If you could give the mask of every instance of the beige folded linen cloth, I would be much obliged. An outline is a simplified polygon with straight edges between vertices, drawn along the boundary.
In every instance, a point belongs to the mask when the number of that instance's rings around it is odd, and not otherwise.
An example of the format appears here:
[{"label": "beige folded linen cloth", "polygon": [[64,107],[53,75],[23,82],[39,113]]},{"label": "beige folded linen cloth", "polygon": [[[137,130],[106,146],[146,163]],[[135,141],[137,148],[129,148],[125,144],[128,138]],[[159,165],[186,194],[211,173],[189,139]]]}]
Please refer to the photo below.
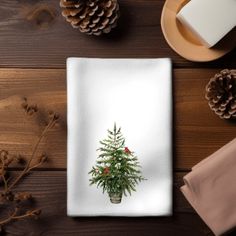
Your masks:
[{"label": "beige folded linen cloth", "polygon": [[236,139],[234,139],[216,152],[193,167],[191,172],[184,177],[184,181],[185,185],[180,188],[186,198],[204,221],[209,226],[216,236],[225,233],[236,226]]}]

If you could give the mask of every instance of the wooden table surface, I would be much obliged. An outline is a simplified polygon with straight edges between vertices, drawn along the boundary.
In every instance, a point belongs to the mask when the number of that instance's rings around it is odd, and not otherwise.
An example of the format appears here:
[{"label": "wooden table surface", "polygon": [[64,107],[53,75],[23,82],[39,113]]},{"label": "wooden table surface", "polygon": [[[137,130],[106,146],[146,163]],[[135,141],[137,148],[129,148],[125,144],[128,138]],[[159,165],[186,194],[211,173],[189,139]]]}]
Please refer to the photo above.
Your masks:
[{"label": "wooden table surface", "polygon": [[[58,0],[2,0],[0,6],[0,136],[0,149],[6,149],[13,153],[21,153],[29,157],[33,143],[39,133],[39,128],[35,120],[26,120],[24,113],[20,107],[21,97],[27,96],[29,100],[45,110],[54,109],[60,113],[62,121],[60,127],[54,129],[40,147],[40,150],[46,150],[51,158],[46,166],[35,171],[17,187],[23,191],[31,191],[37,199],[36,204],[43,209],[41,220],[16,222],[7,227],[8,235],[115,235],[153,235],[168,236],[173,235],[190,236],[213,235],[208,228],[183,197],[179,189],[182,184],[182,177],[189,171],[192,166],[210,154],[235,137],[236,127],[234,122],[221,120],[211,112],[204,97],[204,88],[210,77],[223,68],[236,68],[236,49],[218,61],[206,63],[193,63],[182,58],[172,51],[165,41],[161,32],[160,23],[161,10],[165,0],[119,0],[121,8],[121,17],[118,28],[108,35],[100,37],[90,37],[82,34],[66,23],[61,15]],[[174,67],[173,79],[174,89],[174,204],[174,213],[172,217],[130,218],[79,218],[73,219],[66,216],[66,86],[65,59],[70,56],[87,57],[138,58],[169,57],[173,59]],[[17,166],[11,171],[19,171]]]}]

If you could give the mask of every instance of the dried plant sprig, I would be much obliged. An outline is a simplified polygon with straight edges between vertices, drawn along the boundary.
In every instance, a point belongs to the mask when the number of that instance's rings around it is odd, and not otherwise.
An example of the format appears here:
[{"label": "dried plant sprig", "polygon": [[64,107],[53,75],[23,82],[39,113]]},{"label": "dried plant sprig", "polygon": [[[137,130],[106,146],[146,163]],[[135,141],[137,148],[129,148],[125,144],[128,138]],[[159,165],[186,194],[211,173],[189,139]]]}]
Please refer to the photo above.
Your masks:
[{"label": "dried plant sprig", "polygon": [[38,109],[38,108],[36,104],[28,104],[27,98],[25,97],[22,99],[24,100],[22,104],[22,106],[25,111],[28,115],[32,115],[39,110]]},{"label": "dried plant sprig", "polygon": [[14,211],[5,219],[1,221],[1,228],[4,224],[5,225],[12,221],[21,220],[27,218],[33,218],[38,219],[39,215],[41,214],[41,210],[40,209],[36,209],[27,211],[26,212],[22,214],[18,214],[18,213],[20,210],[20,208],[19,207],[15,207]]},{"label": "dried plant sprig", "polygon": [[[51,116],[49,121],[47,125],[42,132],[35,145],[31,156],[22,172],[19,175],[10,185],[8,188],[8,190],[10,190],[20,181],[23,176],[27,174],[32,170],[42,164],[45,160],[46,159],[41,159],[36,165],[32,166],[31,165],[33,158],[34,160],[35,155],[37,152],[39,145],[40,144],[42,140],[50,129],[55,125],[59,118],[59,116],[55,114]],[[32,115],[31,113],[30,115]]]},{"label": "dried plant sprig", "polygon": [[[22,202],[27,201],[33,198],[31,193],[25,192],[15,192],[14,187],[21,181],[23,177],[30,173],[33,169],[37,168],[48,160],[48,157],[46,153],[43,153],[39,156],[34,164],[32,164],[34,159],[36,159],[36,155],[38,151],[38,147],[45,136],[46,136],[50,129],[52,129],[59,120],[59,114],[51,111],[48,114],[48,120],[46,125],[42,131],[35,144],[31,155],[27,162],[22,155],[10,155],[7,150],[0,150],[0,188],[2,185],[2,190],[0,193],[0,204],[8,204],[11,209],[12,213],[8,215],[5,219],[0,220],[0,228],[2,232],[3,226],[13,221],[19,220],[31,217],[37,219],[41,213],[41,209],[24,210],[24,206],[21,205]],[[23,170],[15,177],[11,179],[8,175],[9,166],[13,163],[25,164]],[[31,116],[38,112],[38,106],[29,104],[27,98],[23,98],[22,108],[24,109],[27,115]]]}]

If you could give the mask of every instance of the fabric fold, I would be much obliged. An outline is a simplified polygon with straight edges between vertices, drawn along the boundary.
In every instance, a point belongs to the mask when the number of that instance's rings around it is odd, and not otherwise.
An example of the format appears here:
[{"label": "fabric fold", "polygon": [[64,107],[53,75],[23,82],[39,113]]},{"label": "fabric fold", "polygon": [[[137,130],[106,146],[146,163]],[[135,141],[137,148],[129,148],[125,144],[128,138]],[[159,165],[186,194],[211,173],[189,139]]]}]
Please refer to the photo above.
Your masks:
[{"label": "fabric fold", "polygon": [[193,167],[191,172],[184,177],[184,186],[181,187],[181,191],[189,202],[200,216],[216,235],[221,235],[236,226],[236,187],[235,183],[236,179],[236,138],[214,153]]}]

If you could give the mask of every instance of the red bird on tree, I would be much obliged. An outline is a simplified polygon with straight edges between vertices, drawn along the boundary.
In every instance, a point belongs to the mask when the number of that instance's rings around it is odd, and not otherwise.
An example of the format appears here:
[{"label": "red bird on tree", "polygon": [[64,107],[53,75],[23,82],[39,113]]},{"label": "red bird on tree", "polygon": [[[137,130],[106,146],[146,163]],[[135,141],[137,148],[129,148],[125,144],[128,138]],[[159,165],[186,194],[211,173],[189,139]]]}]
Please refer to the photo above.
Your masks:
[{"label": "red bird on tree", "polygon": [[128,147],[125,147],[124,152],[128,154],[131,154],[131,152]]}]

